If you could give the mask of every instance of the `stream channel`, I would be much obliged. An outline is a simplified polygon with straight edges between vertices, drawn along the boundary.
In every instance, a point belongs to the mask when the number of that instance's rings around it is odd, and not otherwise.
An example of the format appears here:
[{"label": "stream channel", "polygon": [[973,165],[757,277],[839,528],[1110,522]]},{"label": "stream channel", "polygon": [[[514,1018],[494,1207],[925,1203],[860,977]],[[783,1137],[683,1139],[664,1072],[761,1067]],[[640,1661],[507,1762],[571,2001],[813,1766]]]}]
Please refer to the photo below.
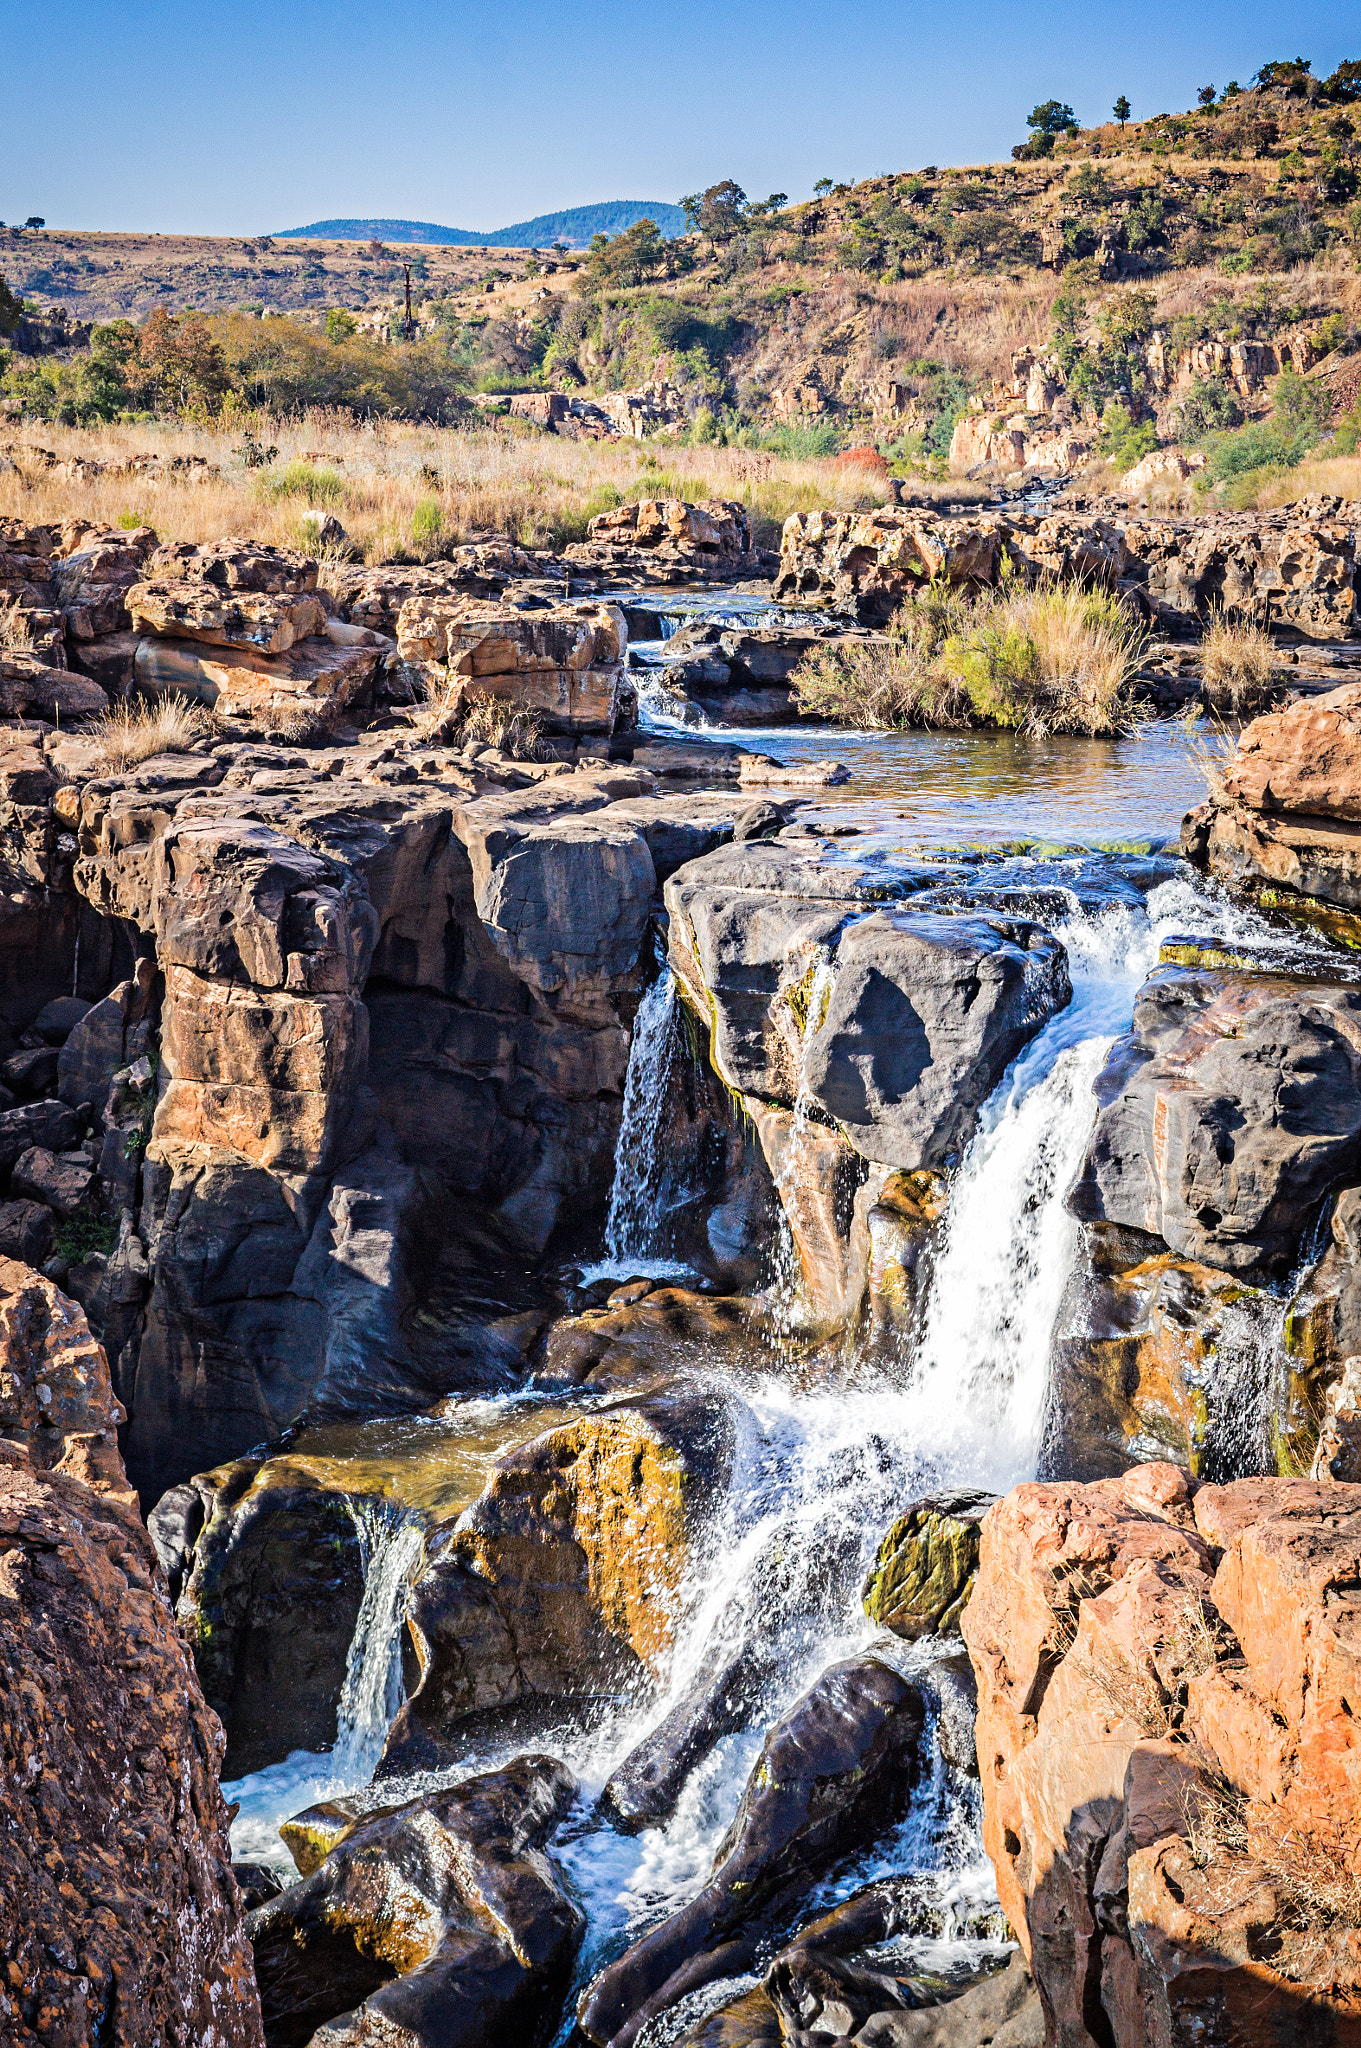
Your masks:
[{"label": "stream channel", "polygon": [[[1033,907],[1007,906],[1046,925],[1069,951],[1073,999],[1020,1054],[990,1099],[956,1172],[927,1308],[905,1356],[850,1361],[843,1384],[796,1391],[778,1356],[752,1357],[739,1385],[717,1368],[738,1432],[732,1479],[708,1543],[680,1596],[670,1683],[653,1699],[468,1753],[454,1779],[493,1767],[527,1746],[562,1756],[582,1781],[583,1796],[553,1849],[589,1920],[565,2028],[578,1990],[633,1939],[701,1890],[767,1730],[826,1666],[869,1645],[909,1670],[926,1652],[875,1631],[859,1604],[866,1571],[887,1528],[910,1500],[936,1488],[969,1484],[998,1492],[1035,1473],[1046,1422],[1051,1340],[1078,1233],[1064,1205],[1095,1119],[1092,1084],[1167,936],[1186,933],[1279,948],[1280,934],[1191,874],[1174,852],[1180,819],[1204,791],[1185,724],[1161,722],[1116,742],[966,732],[873,734],[807,727],[736,731],[671,722],[645,685],[640,717],[662,734],[737,743],[787,762],[835,757],[852,771],[848,783],[798,796],[797,818],[855,832],[856,856],[938,858],[964,903],[981,886],[1025,892]],[[315,1799],[365,1787],[402,1694],[400,1643],[406,1586],[421,1554],[420,1529],[378,1502],[360,1532],[368,1573],[333,1753],[304,1754],[223,1787],[239,1804],[233,1852],[292,1871],[276,1822]],[[970,1973],[1006,1949],[981,1838],[976,1782],[949,1770],[930,1741],[933,1764],[902,1827],[807,1900],[808,1916],[877,1877],[897,1875],[916,1906],[891,1949],[896,1966]],[[765,1644],[768,1680],[748,1728],[724,1738],[694,1770],[672,1821],[634,1837],[612,1831],[592,1811],[604,1780],[693,1680],[746,1638]],[[644,998],[635,1028],[610,1217],[592,1276],[666,1273],[667,1161],[660,1153],[655,1105],[678,1030],[674,992],[665,971]],[[494,1453],[562,1420],[562,1394],[448,1400],[429,1417],[373,1422],[351,1431],[347,1456],[412,1461],[474,1497]],[[751,1979],[711,1986],[646,2029],[647,2048],[672,2040]],[[1250,1350],[1241,1470],[1256,1459],[1249,1413],[1272,1368],[1269,1343]],[[696,596],[683,615],[768,624],[773,607]],[[386,1780],[372,1802],[392,1804],[444,1780]]]}]

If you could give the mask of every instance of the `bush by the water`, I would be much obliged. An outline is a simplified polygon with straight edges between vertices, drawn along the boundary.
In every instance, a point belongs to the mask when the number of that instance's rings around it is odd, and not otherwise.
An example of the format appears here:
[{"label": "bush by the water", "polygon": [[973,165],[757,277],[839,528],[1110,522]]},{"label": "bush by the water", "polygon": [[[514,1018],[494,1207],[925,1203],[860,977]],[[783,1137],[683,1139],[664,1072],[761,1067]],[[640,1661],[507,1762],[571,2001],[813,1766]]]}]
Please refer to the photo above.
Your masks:
[{"label": "bush by the water", "polygon": [[935,580],[897,613],[885,639],[819,648],[808,656],[792,678],[800,706],[806,713],[866,729],[987,725],[1038,735],[1058,732],[1108,735],[1127,730],[1138,720],[1131,689],[1144,643],[1143,630],[1116,598],[1103,591],[1047,584],[1024,590],[1013,582],[972,595]]},{"label": "bush by the water", "polygon": [[1276,649],[1269,635],[1259,628],[1226,619],[1222,613],[1215,614],[1201,640],[1202,686],[1213,709],[1235,716],[1246,709],[1256,708],[1272,681],[1276,663]]}]

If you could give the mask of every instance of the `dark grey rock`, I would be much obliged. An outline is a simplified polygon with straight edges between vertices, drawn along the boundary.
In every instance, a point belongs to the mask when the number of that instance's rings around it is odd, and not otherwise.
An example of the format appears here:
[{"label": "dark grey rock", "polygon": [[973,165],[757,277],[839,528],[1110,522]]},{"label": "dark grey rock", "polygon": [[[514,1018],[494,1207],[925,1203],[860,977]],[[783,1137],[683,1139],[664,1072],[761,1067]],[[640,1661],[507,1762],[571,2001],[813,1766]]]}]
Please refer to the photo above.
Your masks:
[{"label": "dark grey rock", "polygon": [[1161,1237],[1173,1251],[1241,1276],[1278,1277],[1297,1263],[1303,1240],[1331,1186],[1355,1178],[1361,1159],[1361,991],[1354,984],[1296,983],[1282,977],[1172,969],[1157,970],[1139,993],[1131,1031],[1114,1046],[1096,1086],[1100,1112],[1084,1166],[1070,1198],[1071,1210],[1084,1221],[1115,1224]]}]

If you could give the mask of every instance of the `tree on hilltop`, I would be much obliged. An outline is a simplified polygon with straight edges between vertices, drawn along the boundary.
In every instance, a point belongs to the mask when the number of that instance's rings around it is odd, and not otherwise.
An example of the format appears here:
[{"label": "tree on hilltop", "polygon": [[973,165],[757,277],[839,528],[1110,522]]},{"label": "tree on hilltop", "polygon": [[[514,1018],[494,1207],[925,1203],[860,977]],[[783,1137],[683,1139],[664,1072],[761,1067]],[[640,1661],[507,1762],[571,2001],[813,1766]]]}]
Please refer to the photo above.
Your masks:
[{"label": "tree on hilltop", "polygon": [[1216,97],[1216,88],[1211,84],[1197,90],[1197,101],[1200,106],[1207,109],[1213,107]]},{"label": "tree on hilltop", "polygon": [[701,232],[716,241],[729,238],[740,229],[747,206],[746,194],[733,179],[724,179],[707,188],[701,196],[698,219]]},{"label": "tree on hilltop", "polygon": [[1132,111],[1131,104],[1126,96],[1122,94],[1116,99],[1112,111],[1122,130],[1124,129]]},{"label": "tree on hilltop", "polygon": [[666,265],[666,246],[659,229],[651,219],[644,217],[613,238],[598,234],[592,239],[586,265],[588,281],[599,286],[640,284]]}]

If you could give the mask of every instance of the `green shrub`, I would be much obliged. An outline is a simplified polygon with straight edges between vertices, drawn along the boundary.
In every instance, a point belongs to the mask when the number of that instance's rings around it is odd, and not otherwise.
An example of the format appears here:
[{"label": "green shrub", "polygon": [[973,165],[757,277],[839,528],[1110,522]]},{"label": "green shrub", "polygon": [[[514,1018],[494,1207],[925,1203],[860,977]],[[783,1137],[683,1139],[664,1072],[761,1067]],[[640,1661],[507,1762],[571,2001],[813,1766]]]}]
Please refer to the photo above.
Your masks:
[{"label": "green shrub", "polygon": [[443,526],[443,512],[436,498],[426,498],[418,501],[413,511],[411,525],[413,543],[420,550],[431,551],[436,544]]},{"label": "green shrub", "polygon": [[339,473],[299,459],[295,459],[260,479],[259,489],[262,495],[273,502],[290,497],[305,497],[310,506],[332,506],[344,498],[344,485]]},{"label": "green shrub", "polygon": [[1117,402],[1107,406],[1096,448],[1123,474],[1158,446],[1156,430],[1150,421],[1134,422],[1127,407]]},{"label": "green shrub", "polygon": [[1228,430],[1242,423],[1242,413],[1235,397],[1226,385],[1216,377],[1194,379],[1177,411],[1178,433],[1183,440],[1197,441],[1210,433]]}]

